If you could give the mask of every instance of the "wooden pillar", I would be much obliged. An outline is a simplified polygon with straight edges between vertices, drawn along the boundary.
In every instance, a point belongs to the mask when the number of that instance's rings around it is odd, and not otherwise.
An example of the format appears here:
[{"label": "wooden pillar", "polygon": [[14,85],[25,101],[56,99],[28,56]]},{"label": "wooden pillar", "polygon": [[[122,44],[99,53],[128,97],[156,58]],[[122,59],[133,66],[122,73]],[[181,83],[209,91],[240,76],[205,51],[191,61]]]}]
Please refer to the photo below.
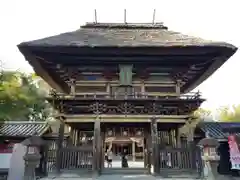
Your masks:
[{"label": "wooden pillar", "polygon": [[[176,128],[176,135],[175,133],[176,137],[175,136],[176,140],[176,146],[177,148],[181,148],[181,135],[179,129],[180,128]],[[177,154],[177,160],[179,165],[181,165],[182,161],[181,154],[179,151]]]},{"label": "wooden pillar", "polygon": [[176,85],[176,92],[177,96],[180,96],[181,92],[180,87],[181,83],[180,80],[177,80]]},{"label": "wooden pillar", "polygon": [[107,82],[106,85],[106,91],[108,95],[108,98],[111,94],[111,91],[110,82]]},{"label": "wooden pillar", "polygon": [[62,161],[62,154],[61,152],[63,147],[64,135],[64,126],[65,128],[64,120],[63,116],[59,116],[58,118],[60,123],[58,135],[57,150],[56,166],[57,173],[60,173]]},{"label": "wooden pillar", "polygon": [[135,141],[133,141],[132,144],[132,158],[134,162],[136,160],[135,147]]},{"label": "wooden pillar", "polygon": [[157,136],[158,135],[157,132],[157,119],[156,117],[152,117],[151,120],[151,132],[152,148],[152,157],[151,157],[153,169],[153,173],[155,174],[159,173],[160,169],[158,161],[160,160],[158,155],[158,151]]},{"label": "wooden pillar", "polygon": [[74,132],[73,137],[74,137],[73,140],[73,145],[76,146],[77,144],[77,131],[74,127],[74,131],[73,134]]},{"label": "wooden pillar", "polygon": [[101,169],[105,168],[104,167],[105,157],[105,145],[106,147],[105,142],[105,136],[104,132],[101,131]]},{"label": "wooden pillar", "polygon": [[148,174],[151,174],[152,154],[152,147],[151,149],[152,145],[152,140],[151,142],[152,138],[151,140],[152,137],[150,132],[149,131],[147,137],[146,142],[146,146],[145,150],[146,152],[145,151],[146,156],[145,158],[146,162],[146,166],[147,168]]},{"label": "wooden pillar", "polygon": [[141,95],[144,95],[145,93],[145,84],[143,79],[141,82]]},{"label": "wooden pillar", "polygon": [[76,90],[75,85],[76,87],[75,80],[74,79],[70,79],[70,94],[74,96],[75,96],[76,92]]},{"label": "wooden pillar", "polygon": [[190,128],[189,131],[187,138],[188,147],[191,151],[191,156],[190,154],[191,158],[191,162],[192,168],[194,168],[195,170],[196,166],[196,146],[194,140],[194,129],[192,128]]},{"label": "wooden pillar", "polygon": [[94,146],[93,150],[94,148],[93,157],[94,158],[93,169],[94,173],[99,174],[101,169],[101,140],[101,136],[100,119],[98,114],[97,116],[94,123]]},{"label": "wooden pillar", "polygon": [[145,138],[143,138],[143,147],[142,145],[143,149],[143,157],[144,163],[144,167],[146,167],[145,158],[146,155],[145,150],[146,146],[145,145]]}]

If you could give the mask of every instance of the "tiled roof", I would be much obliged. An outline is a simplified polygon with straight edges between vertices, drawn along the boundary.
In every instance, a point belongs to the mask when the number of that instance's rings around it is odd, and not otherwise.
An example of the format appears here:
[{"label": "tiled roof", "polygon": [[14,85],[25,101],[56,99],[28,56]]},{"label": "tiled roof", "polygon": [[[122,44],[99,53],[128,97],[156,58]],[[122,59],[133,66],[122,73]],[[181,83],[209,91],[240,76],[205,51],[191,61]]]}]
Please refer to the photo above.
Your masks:
[{"label": "tiled roof", "polygon": [[6,122],[0,125],[0,136],[21,136],[23,137],[35,135],[40,136],[47,131],[50,127],[46,122],[23,122],[25,121],[19,122],[20,121],[14,122],[15,121],[11,122]]},{"label": "tiled roof", "polygon": [[219,139],[226,139],[227,137],[225,133],[224,133],[222,128],[220,124],[221,123],[215,122],[204,122],[199,125],[199,126],[204,132],[208,132],[210,137],[216,138]]},{"label": "tiled roof", "polygon": [[239,128],[238,131],[233,132],[235,133],[233,134],[240,135],[240,127],[240,123],[222,122],[204,122],[199,124],[200,129],[204,131],[204,132],[208,132],[210,137],[212,137],[218,139],[227,139],[230,134],[232,133],[231,129],[235,129],[236,131],[236,127],[238,127]]},{"label": "tiled roof", "polygon": [[235,49],[235,47],[229,44],[222,42],[214,42],[207,40],[182,34],[177,32],[169,31],[166,26],[163,26],[163,24],[127,24],[105,23],[88,23],[84,26],[83,26],[78,30],[71,32],[64,33],[59,35],[48,37],[43,39],[26,42],[20,44],[20,46],[24,45],[31,46],[43,46],[47,47],[54,46],[64,46],[87,47],[126,47],[153,46],[158,47],[181,46],[210,46],[214,47],[217,46]]}]

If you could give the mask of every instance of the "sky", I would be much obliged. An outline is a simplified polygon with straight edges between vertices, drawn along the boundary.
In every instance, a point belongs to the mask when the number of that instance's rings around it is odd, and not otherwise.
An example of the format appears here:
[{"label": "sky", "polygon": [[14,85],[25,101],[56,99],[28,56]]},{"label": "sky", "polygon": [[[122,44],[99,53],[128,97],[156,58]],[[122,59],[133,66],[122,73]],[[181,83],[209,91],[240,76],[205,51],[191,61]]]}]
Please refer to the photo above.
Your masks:
[{"label": "sky", "polygon": [[[0,66],[6,69],[26,71],[31,73],[32,69],[18,50],[16,45],[22,42],[46,37],[78,29],[82,25],[86,22],[94,22],[94,9],[97,9],[97,18],[98,22],[124,22],[124,9],[127,9],[127,22],[152,22],[153,16],[153,9],[156,9],[155,22],[162,22],[172,30],[185,34],[200,37],[206,39],[227,42],[239,47],[240,43],[240,24],[237,17],[240,17],[240,12],[239,7],[240,1],[234,0],[203,0],[199,1],[189,0],[123,0],[119,1],[99,0],[20,0],[0,0],[0,59],[2,63]],[[194,90],[200,90],[207,100],[202,106],[213,110],[226,105],[238,104],[240,101],[240,86],[238,78],[240,75],[240,52],[238,52],[231,58],[207,80]]]}]

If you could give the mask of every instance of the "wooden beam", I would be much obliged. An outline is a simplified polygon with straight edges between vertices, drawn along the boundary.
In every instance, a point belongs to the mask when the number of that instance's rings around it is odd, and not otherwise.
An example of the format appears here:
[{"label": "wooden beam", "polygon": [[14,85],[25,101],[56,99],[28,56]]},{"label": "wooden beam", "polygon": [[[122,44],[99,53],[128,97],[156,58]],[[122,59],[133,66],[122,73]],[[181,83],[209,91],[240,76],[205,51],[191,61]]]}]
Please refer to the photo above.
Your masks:
[{"label": "wooden beam", "polygon": [[158,64],[164,66],[164,65],[175,66],[184,66],[199,63],[203,63],[208,60],[212,59],[217,56],[216,55],[216,54],[196,56],[197,55],[186,55],[172,56],[168,55],[156,56],[149,56],[145,55],[137,56],[96,56],[89,55],[81,56],[76,56],[64,54],[54,53],[56,54],[44,54],[40,53],[35,55],[37,56],[53,63],[57,63],[62,64],[65,66],[74,66],[78,65],[81,66],[94,63],[94,65],[100,65],[104,62],[106,64],[115,64],[128,63],[130,62],[136,64],[146,64],[146,62],[152,64]]},{"label": "wooden beam", "polygon": [[221,46],[215,45],[217,46],[211,45],[213,46],[167,46],[163,47],[155,46],[151,46],[145,47],[147,46],[129,47],[119,47],[114,46],[102,47],[90,47],[84,46],[86,47],[72,46],[51,46],[51,48],[48,46],[29,46],[23,43],[23,44],[18,45],[18,47],[23,48],[27,48],[32,51],[37,52],[59,53],[60,51],[62,54],[66,53],[70,54],[85,55],[90,55],[88,54],[97,55],[106,55],[106,54],[115,56],[118,55],[130,55],[128,54],[135,55],[197,55],[210,54],[214,52],[217,50],[221,52],[223,50],[229,48],[227,47]]},{"label": "wooden beam", "polygon": [[[107,115],[101,114],[101,120],[109,118],[112,119],[118,119],[131,118],[136,120],[139,119],[145,119],[149,120],[152,116],[153,115],[128,115],[127,117],[124,115]],[[172,120],[177,119],[177,120],[180,119],[184,119],[189,118],[190,115],[156,115],[157,119],[174,119]],[[92,114],[90,115],[79,114],[75,115],[68,115],[66,114],[64,115],[66,119],[75,118],[86,118],[84,117],[93,119],[97,116]]]},{"label": "wooden beam", "polygon": [[[116,117],[118,116],[112,117],[108,117],[104,116],[106,117],[101,117],[101,122],[108,123],[128,123],[149,123],[151,122],[150,118],[152,117],[148,116],[150,117],[145,117],[143,116],[142,118],[138,117],[133,117],[135,116],[129,117]],[[67,117],[70,116],[65,121],[69,123],[73,123],[90,122],[95,122],[95,117],[94,117],[90,115],[86,115],[79,117],[71,117],[73,115],[66,115]],[[162,118],[157,120],[157,122],[162,124],[167,123],[173,123],[182,124],[186,122],[186,118],[182,118],[180,117],[178,118]],[[157,116],[155,117],[159,117],[161,116]],[[103,116],[102,114],[101,116]]]}]

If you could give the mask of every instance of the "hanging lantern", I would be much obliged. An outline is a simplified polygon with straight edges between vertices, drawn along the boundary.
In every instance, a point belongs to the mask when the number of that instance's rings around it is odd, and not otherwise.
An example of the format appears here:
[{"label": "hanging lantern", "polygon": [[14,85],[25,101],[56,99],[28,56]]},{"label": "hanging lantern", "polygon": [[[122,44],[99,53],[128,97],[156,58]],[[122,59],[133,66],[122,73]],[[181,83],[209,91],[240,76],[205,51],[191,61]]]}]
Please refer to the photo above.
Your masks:
[{"label": "hanging lantern", "polygon": [[129,135],[128,134],[127,131],[124,131],[123,134],[125,136]]},{"label": "hanging lantern", "polygon": [[136,133],[137,136],[138,134],[138,136],[142,135],[142,133],[139,129]]},{"label": "hanging lantern", "polygon": [[112,136],[113,134],[112,130],[109,130],[107,134],[108,136]]}]

